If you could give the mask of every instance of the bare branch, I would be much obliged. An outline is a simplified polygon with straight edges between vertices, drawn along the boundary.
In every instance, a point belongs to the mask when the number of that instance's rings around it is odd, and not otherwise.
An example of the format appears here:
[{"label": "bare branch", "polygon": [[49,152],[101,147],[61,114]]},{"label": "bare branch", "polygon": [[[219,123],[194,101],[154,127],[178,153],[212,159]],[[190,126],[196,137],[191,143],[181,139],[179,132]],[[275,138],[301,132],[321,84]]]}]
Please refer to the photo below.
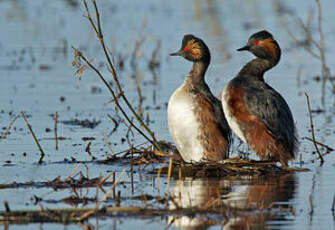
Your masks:
[{"label": "bare branch", "polygon": [[[113,63],[104,41],[99,11],[95,0],[91,0],[94,7],[96,20],[96,24],[94,23],[89,11],[86,1],[87,0],[83,0],[87,13],[88,18],[91,24],[94,29],[99,40],[102,48],[110,70],[111,70],[112,76],[116,84],[117,88],[119,92],[123,92],[122,88],[120,83]],[[154,134],[142,119],[140,115],[137,113],[128,100],[124,93],[122,93],[121,96],[122,99],[125,103],[136,119],[139,123],[151,137],[153,140],[149,140],[153,145],[156,149],[161,150],[159,143],[156,139]],[[101,74],[98,74],[101,79],[109,89],[112,94],[114,99],[116,99],[114,91],[110,87]],[[127,120],[132,124],[133,124],[125,112],[122,114],[125,115]],[[96,68],[92,65],[88,65],[97,73],[98,73]],[[148,140],[148,136],[145,136],[143,132],[140,132],[141,136],[142,135]],[[116,101],[118,108],[123,110],[119,103]],[[141,129],[135,128],[138,132]],[[87,65],[89,63],[86,61]]]},{"label": "bare branch", "polygon": [[120,104],[118,100],[118,97],[110,86],[104,78],[100,72],[94,65],[90,63],[82,53],[73,47],[72,47],[77,53],[80,58],[82,58],[91,69],[94,70],[99,77],[103,82],[108,89],[111,94],[113,98],[114,102],[126,119],[136,130],[138,132],[147,140],[152,144],[155,145],[154,141],[153,141],[142,132],[131,120],[123,108]]}]

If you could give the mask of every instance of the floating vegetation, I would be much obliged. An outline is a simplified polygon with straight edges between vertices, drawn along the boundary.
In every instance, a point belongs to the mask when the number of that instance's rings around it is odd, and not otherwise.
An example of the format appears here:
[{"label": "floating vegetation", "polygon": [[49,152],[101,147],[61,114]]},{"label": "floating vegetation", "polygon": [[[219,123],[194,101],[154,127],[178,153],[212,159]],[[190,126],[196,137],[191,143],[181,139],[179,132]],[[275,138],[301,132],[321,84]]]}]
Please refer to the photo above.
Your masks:
[{"label": "floating vegetation", "polygon": [[[66,224],[80,222],[87,220],[89,218],[94,218],[99,217],[103,218],[110,217],[108,218],[117,217],[152,217],[156,216],[169,217],[171,216],[176,219],[180,216],[194,216],[205,213],[211,215],[222,217],[223,216],[234,218],[243,218],[247,217],[249,218],[263,216],[272,215],[274,216],[280,212],[281,214],[285,213],[294,214],[294,209],[279,205],[269,208],[267,207],[255,214],[253,209],[228,207],[223,204],[219,205],[212,205],[208,207],[178,208],[174,209],[166,208],[158,208],[132,207],[133,206],[125,207],[109,207],[109,206],[98,209],[92,208],[66,208],[58,209],[36,210],[29,210],[11,211],[7,212],[3,211],[0,212],[0,221],[7,221],[11,223],[17,223],[21,224],[28,223],[37,223],[44,222],[61,223]],[[159,198],[163,202],[167,202],[172,199]],[[212,222],[212,224],[218,224],[221,222]]]},{"label": "floating vegetation", "polygon": [[[167,225],[178,224],[178,219],[188,218],[192,220],[200,219],[200,225],[219,225],[224,219],[225,225],[229,222],[234,225],[241,224],[257,224],[262,223],[268,218],[284,215],[295,215],[295,210],[289,204],[273,203],[273,199],[285,200],[291,197],[295,189],[294,178],[293,174],[283,174],[260,176],[250,175],[251,187],[239,193],[234,192],[229,184],[213,183],[209,180],[196,179],[193,182],[179,172],[179,177],[174,185],[161,196],[160,194],[145,194],[122,197],[120,191],[116,193],[116,189],[124,186],[123,176],[124,170],[116,176],[116,171],[103,177],[89,179],[88,174],[85,178],[81,172],[76,173],[81,164],[78,164],[65,179],[57,178],[47,182],[15,184],[16,188],[32,186],[43,186],[50,187],[56,190],[67,188],[71,188],[73,195],[57,200],[45,200],[34,195],[35,205],[42,202],[49,203],[57,203],[62,202],[74,206],[70,208],[57,208],[18,210],[11,210],[9,202],[4,201],[5,211],[0,211],[0,221],[17,224],[38,223],[60,223],[64,224],[75,223],[86,223],[89,218],[102,218],[139,217],[144,218],[167,217]],[[83,196],[79,189],[85,187],[96,187],[97,194],[93,197]],[[229,163],[230,167],[234,164],[242,164],[246,165],[255,164],[261,167],[267,164],[263,162],[249,162],[236,160]],[[139,205],[121,205],[121,201],[132,200],[140,202]],[[0,189],[14,188],[10,185],[1,185]],[[235,196],[244,196],[242,200],[236,203]],[[188,193],[189,189],[197,189],[198,193]],[[78,207],[79,203],[84,206],[89,205],[94,207]],[[103,196],[99,198],[98,191],[102,192]],[[170,162],[170,168],[179,166],[174,165]],[[192,166],[193,170],[198,170],[199,168]],[[212,171],[207,167],[204,171]],[[174,168],[171,173],[174,178]],[[157,175],[157,187],[158,183],[159,175]],[[109,204],[114,200],[114,205]],[[228,178],[227,182],[232,180]]]},{"label": "floating vegetation", "polygon": [[84,128],[89,128],[93,129],[99,125],[101,121],[97,121],[94,119],[91,121],[87,119],[82,120],[76,119],[71,119],[73,120],[65,121],[60,121],[60,123],[62,123],[66,125],[80,126]]}]

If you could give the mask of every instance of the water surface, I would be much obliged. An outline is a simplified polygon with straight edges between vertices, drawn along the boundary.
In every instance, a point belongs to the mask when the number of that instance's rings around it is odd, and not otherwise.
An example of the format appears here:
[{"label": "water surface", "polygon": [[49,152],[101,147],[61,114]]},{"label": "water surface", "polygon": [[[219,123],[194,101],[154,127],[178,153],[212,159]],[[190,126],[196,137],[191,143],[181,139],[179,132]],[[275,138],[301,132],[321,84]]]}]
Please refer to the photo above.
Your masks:
[{"label": "water surface", "polygon": [[[243,1],[153,1],[132,0],[116,2],[98,1],[106,41],[118,64],[124,59],[124,66],[118,70],[122,84],[131,102],[138,106],[138,86],[142,92],[144,114],[150,117],[149,125],[160,139],[172,142],[167,130],[166,104],[172,92],[181,84],[192,64],[181,58],[169,57],[168,54],[180,48],[181,40],[184,34],[192,33],[204,39],[212,53],[212,61],[205,78],[216,96],[227,83],[252,56],[247,53],[237,53],[235,49],[244,45],[251,34],[262,29],[270,30],[281,45],[283,53],[280,64],[266,74],[266,81],[282,94],[287,101],[295,118],[301,142],[299,154],[292,166],[309,168],[311,172],[256,178],[252,177],[209,179],[176,178],[171,181],[170,192],[175,195],[177,204],[182,207],[193,207],[209,205],[211,201],[217,200],[227,206],[249,208],[253,210],[243,215],[223,215],[202,214],[190,215],[90,219],[88,224],[97,229],[128,229],[132,228],[153,229],[173,228],[206,229],[245,229],[246,225],[253,229],[335,229],[334,214],[331,210],[335,189],[333,175],[335,164],[333,153],[325,156],[326,163],[320,167],[312,143],[302,138],[311,136],[308,112],[304,92],[309,93],[312,109],[323,111],[313,115],[317,140],[333,147],[335,123],[332,118],[334,114],[334,98],[327,84],[325,107],[321,103],[321,83],[313,79],[321,73],[321,63],[309,54],[289,35],[288,30],[300,41],[304,42],[304,31],[298,26],[297,17],[306,22],[313,11],[310,28],[315,39],[319,39],[317,27],[317,8],[314,1],[267,1],[263,0]],[[104,140],[104,136],[111,142],[114,153],[129,148],[127,142],[122,139],[128,127],[122,123],[113,131],[115,126],[108,115],[120,122],[120,114],[116,113],[107,91],[92,71],[87,70],[79,81],[74,75],[75,70],[72,66],[72,46],[79,48],[109,78],[100,47],[84,15],[84,9],[79,2],[62,0],[56,1],[25,1],[5,0],[0,2],[0,22],[2,30],[0,42],[0,126],[3,132],[13,117],[21,110],[25,112],[46,154],[43,165],[38,165],[39,152],[22,119],[17,120],[9,136],[0,143],[0,184],[50,181],[59,176],[64,179],[75,166],[77,161],[90,161],[91,157],[84,150],[91,140],[91,153],[98,159],[103,159],[111,153]],[[135,168],[132,188],[130,168],[119,163],[111,164],[86,163],[90,179],[116,170],[118,176],[124,168],[123,184],[115,189],[121,192],[121,206],[144,205],[139,201],[130,198],[143,194],[164,195],[167,177],[161,176],[159,187],[153,183],[157,176],[147,173],[159,165]],[[55,191],[51,188],[32,187],[0,189],[1,201],[8,201],[11,210],[72,207],[72,205],[58,201],[74,194],[72,189],[63,189]],[[335,17],[333,0],[322,1],[324,38],[327,63],[331,70],[335,66],[332,42],[335,34],[332,22]],[[84,229],[78,223],[65,226],[60,224],[38,223],[28,227],[46,229]],[[152,71],[147,66],[159,41],[161,45],[158,54],[159,67]],[[65,138],[59,141],[59,150],[55,151],[54,131],[54,113],[59,113],[58,136]],[[97,127],[91,128],[71,124],[71,119],[86,120],[97,123]],[[81,196],[94,197],[97,191],[94,187],[80,190]],[[26,229],[25,225],[3,223],[5,229]],[[142,137],[135,135],[130,138],[138,145],[145,141]],[[144,39],[139,49],[134,54],[135,42]],[[109,199],[105,205],[115,205],[115,200]],[[94,207],[94,201],[79,206]],[[146,201],[154,207],[160,206],[154,201]],[[85,174],[87,169],[83,166],[77,170]],[[36,202],[36,197],[42,197],[42,202]],[[271,207],[271,211],[264,211],[264,207]],[[169,207],[174,208],[175,203],[169,203]],[[240,150],[247,150],[243,145]]]}]

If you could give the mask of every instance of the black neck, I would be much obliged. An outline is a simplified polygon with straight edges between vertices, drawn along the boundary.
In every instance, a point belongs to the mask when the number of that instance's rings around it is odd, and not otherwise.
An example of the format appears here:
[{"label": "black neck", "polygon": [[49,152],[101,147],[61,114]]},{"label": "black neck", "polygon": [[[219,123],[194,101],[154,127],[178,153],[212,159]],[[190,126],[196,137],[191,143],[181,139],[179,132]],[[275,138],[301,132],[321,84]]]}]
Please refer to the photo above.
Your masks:
[{"label": "black neck", "polygon": [[186,83],[196,86],[203,84],[205,82],[204,79],[205,74],[207,69],[209,65],[209,61],[197,61],[196,63],[195,61],[190,72],[186,79],[185,78]]},{"label": "black neck", "polygon": [[241,70],[238,74],[237,77],[246,75],[250,76],[254,76],[259,79],[264,81],[263,76],[265,72],[273,67],[277,64],[279,60],[270,59],[256,58],[246,64]]}]

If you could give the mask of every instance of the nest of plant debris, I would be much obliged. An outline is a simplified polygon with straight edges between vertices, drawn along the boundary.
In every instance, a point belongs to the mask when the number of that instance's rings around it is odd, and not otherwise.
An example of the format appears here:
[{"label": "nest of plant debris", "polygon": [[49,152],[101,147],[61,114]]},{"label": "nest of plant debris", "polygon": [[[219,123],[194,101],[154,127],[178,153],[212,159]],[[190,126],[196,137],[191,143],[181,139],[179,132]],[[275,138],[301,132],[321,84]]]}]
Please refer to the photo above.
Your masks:
[{"label": "nest of plant debris", "polygon": [[[250,175],[254,176],[257,175],[280,174],[284,174],[291,173],[295,171],[308,171],[308,169],[302,168],[288,168],[278,166],[276,163],[267,161],[246,160],[234,158],[232,159],[227,159],[220,163],[211,163],[187,164],[180,161],[172,164],[170,171],[172,177],[203,177],[214,177],[237,176]],[[160,171],[161,174],[167,174],[169,170],[169,167],[164,167],[154,171],[156,172]]]}]

